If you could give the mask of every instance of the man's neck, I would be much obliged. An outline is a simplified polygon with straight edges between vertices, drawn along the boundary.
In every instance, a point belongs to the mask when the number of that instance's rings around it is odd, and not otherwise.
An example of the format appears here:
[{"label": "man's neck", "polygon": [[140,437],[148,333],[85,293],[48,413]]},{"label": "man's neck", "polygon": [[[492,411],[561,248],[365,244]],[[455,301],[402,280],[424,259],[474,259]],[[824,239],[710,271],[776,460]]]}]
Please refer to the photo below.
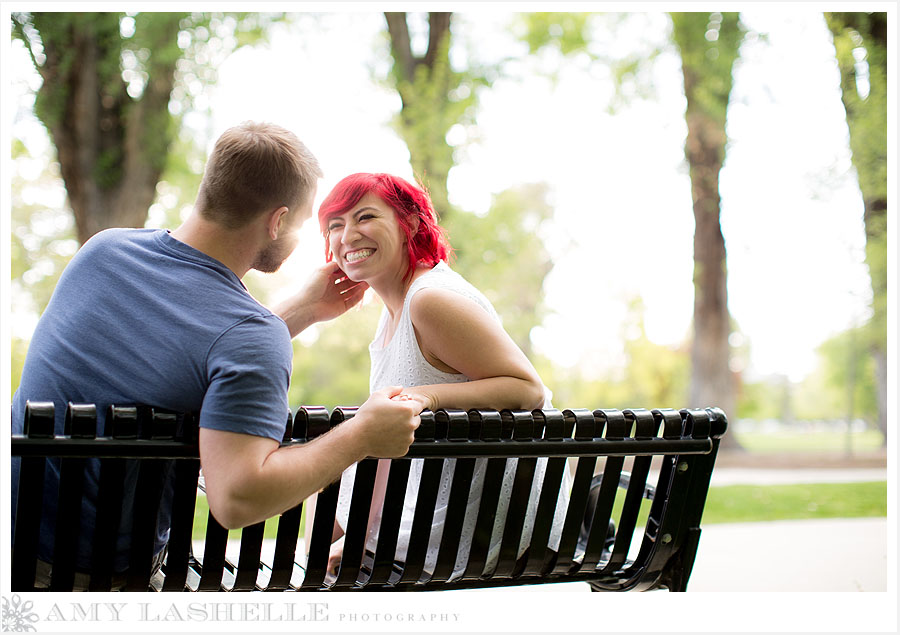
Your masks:
[{"label": "man's neck", "polygon": [[203,219],[197,212],[193,212],[183,224],[170,233],[176,239],[219,261],[235,273],[239,278],[243,278],[252,265],[257,251],[251,232],[247,229],[237,230],[229,230],[216,223]]}]

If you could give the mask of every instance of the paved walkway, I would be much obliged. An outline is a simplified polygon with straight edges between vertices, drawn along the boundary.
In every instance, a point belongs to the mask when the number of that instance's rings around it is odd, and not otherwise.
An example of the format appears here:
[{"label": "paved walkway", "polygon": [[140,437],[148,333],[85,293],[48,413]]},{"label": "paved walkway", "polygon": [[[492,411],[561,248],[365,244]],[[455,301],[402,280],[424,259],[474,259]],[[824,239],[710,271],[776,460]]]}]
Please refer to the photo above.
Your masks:
[{"label": "paved walkway", "polygon": [[887,591],[887,518],[844,519],[801,520],[707,525],[703,527],[696,561],[688,586],[689,591]]},{"label": "paved walkway", "polygon": [[714,468],[711,480],[711,487],[739,484],[772,485],[777,484],[803,483],[852,482],[883,481],[887,480],[887,468],[841,468],[819,469],[804,468],[798,469],[763,469],[741,468]]}]

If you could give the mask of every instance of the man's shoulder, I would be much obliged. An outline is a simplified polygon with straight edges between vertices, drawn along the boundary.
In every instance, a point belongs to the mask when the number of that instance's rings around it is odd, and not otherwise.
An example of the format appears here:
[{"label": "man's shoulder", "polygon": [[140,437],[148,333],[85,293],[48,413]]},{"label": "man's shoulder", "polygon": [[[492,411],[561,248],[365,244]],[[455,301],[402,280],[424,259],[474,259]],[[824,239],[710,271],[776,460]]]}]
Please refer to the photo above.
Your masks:
[{"label": "man's shoulder", "polygon": [[152,239],[153,236],[163,230],[148,228],[131,228],[114,227],[104,229],[96,233],[84,245],[109,242],[128,241],[144,241]]},{"label": "man's shoulder", "polygon": [[161,230],[136,228],[117,228],[103,229],[88,239],[79,250],[80,253],[88,254],[94,252],[115,250],[126,245],[149,244],[155,240],[155,235]]}]

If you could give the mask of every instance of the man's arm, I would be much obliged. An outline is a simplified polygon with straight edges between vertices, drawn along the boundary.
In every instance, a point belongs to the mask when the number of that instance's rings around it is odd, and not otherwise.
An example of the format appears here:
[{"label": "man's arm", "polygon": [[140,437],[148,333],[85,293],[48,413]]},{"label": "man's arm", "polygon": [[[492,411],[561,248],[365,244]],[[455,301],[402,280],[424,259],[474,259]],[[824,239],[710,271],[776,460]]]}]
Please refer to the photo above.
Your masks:
[{"label": "man's arm", "polygon": [[349,280],[336,263],[330,262],[318,268],[298,293],[272,308],[273,312],[284,320],[288,326],[291,339],[313,324],[319,322],[333,319],[360,302],[368,285]]},{"label": "man's arm", "polygon": [[395,457],[404,455],[413,440],[421,409],[415,401],[396,401],[389,398],[401,392],[398,386],[374,392],[353,418],[313,441],[296,447],[281,448],[278,442],[268,438],[204,428],[200,430],[200,455],[210,510],[219,523],[229,529],[241,528],[277,515],[297,505],[309,496],[337,480],[347,466],[366,457]]}]

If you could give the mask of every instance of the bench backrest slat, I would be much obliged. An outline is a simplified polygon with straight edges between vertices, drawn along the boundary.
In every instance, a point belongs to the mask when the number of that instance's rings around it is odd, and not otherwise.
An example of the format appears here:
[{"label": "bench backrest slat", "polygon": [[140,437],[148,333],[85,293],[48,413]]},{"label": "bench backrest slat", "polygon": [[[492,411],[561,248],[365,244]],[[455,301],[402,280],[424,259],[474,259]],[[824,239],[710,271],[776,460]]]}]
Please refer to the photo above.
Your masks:
[{"label": "bench backrest slat", "polygon": [[[43,491],[46,459],[42,457],[22,457],[21,461],[20,474],[20,490],[17,502],[17,512],[15,524],[15,547],[11,561],[11,574],[12,588],[19,590],[33,590],[35,578],[43,500],[39,493]],[[22,483],[27,483],[32,495],[25,495]]]},{"label": "bench backrest slat", "polygon": [[[619,481],[624,463],[623,457],[608,457],[605,463],[598,489],[593,491],[598,493],[594,500],[590,500],[586,512],[586,518],[590,518],[588,535],[581,565],[574,570],[588,571],[597,566],[602,558],[607,539],[608,529],[619,487]],[[618,526],[617,539],[621,546],[621,539],[626,527]]]},{"label": "bench backrest slat", "polygon": [[[301,590],[314,590],[320,588],[325,580],[340,486],[339,480],[325,488],[317,497],[310,541],[306,572],[301,586]],[[309,417],[295,417],[295,421],[306,419],[309,427],[306,435],[311,440],[328,431],[333,425],[337,425],[337,419],[342,416],[337,408],[336,414],[330,417],[320,408],[315,408]],[[310,522],[309,517],[305,522]]]},{"label": "bench backrest slat", "polygon": [[150,459],[141,462],[134,497],[130,555],[126,587],[126,591],[143,591],[148,588],[151,574],[151,568],[157,531],[158,512],[162,498],[162,493],[169,470],[173,469],[172,461],[161,459]]},{"label": "bench backrest slat", "polygon": [[576,551],[581,529],[586,512],[591,483],[597,461],[597,457],[580,457],[577,462],[573,483],[562,532],[559,550],[552,571],[556,575],[568,574],[575,564]]},{"label": "bench backrest slat", "polygon": [[355,585],[359,575],[359,571],[363,558],[366,544],[368,525],[378,464],[378,460],[369,458],[359,462],[356,469],[356,477],[353,485],[349,512],[343,548],[343,555],[337,577],[334,583],[335,588],[349,588]]},{"label": "bench backrest slat", "polygon": [[468,502],[472,487],[474,473],[477,460],[472,458],[453,459],[455,464],[450,489],[450,495],[447,504],[443,530],[441,534],[436,563],[430,577],[431,581],[444,582],[450,579],[455,569],[464,524],[468,515]]},{"label": "bench backrest slat", "polygon": [[440,459],[424,459],[421,466],[418,491],[408,543],[404,568],[400,579],[401,583],[415,583],[423,576],[427,549],[429,544],[435,511],[444,465],[444,461]]},{"label": "bench backrest slat", "polygon": [[388,583],[394,571],[394,565],[398,534],[401,522],[405,495],[407,488],[411,464],[411,460],[380,460],[378,470],[388,470],[387,479],[380,523],[381,530],[378,536],[371,573],[359,581],[363,586],[374,585],[382,585]]},{"label": "bench backrest slat", "polygon": [[300,530],[303,511],[303,503],[286,511],[279,517],[272,566],[272,573],[266,591],[282,591],[290,588]]},{"label": "bench backrest slat", "polygon": [[[62,591],[71,589],[75,578],[76,556],[82,528],[81,511],[87,460],[82,458],[64,458],[51,461],[51,469],[59,469],[59,486],[57,492],[57,510],[55,525],[53,555],[53,567],[50,584],[50,591]],[[97,421],[95,406],[76,405],[69,403],[65,415],[64,434],[72,438],[85,439],[95,438]]]},{"label": "bench backrest slat", "polygon": [[[547,459],[542,487],[530,543],[522,575],[533,577],[544,575],[549,572],[556,558],[556,551],[552,550],[549,542],[556,513],[564,514],[566,510],[557,510],[559,488],[565,486],[564,475],[569,468],[567,459],[560,457],[552,457]],[[563,412],[555,409],[533,411],[534,438],[557,443],[562,442],[563,436],[570,436],[574,428],[574,418],[567,419]]]},{"label": "bench backrest slat", "polygon": [[555,557],[556,552],[551,549],[549,541],[552,530],[553,522],[557,509],[559,488],[563,486],[564,473],[568,468],[566,459],[555,457],[547,460],[534,526],[522,575],[527,576],[540,576],[546,573],[548,566]]},{"label": "bench backrest slat", "polygon": [[198,481],[200,466],[199,460],[182,460],[175,463],[175,476],[170,535],[167,547],[165,580],[163,591],[184,592],[187,581],[189,563],[192,552],[192,544],[193,522],[195,513]]},{"label": "bench backrest slat", "polygon": [[[126,459],[111,458],[101,461],[97,505],[97,519],[94,532],[90,586],[91,591],[107,591],[111,589],[114,561],[121,522],[122,506],[126,476]],[[134,461],[130,461],[133,472],[137,469]]]},{"label": "bench backrest slat", "polygon": [[[516,569],[520,544],[525,526],[529,501],[535,480],[537,460],[534,456],[507,461],[514,466],[512,486],[502,527],[502,534],[498,562],[491,577],[498,578],[509,578],[519,573]],[[529,442],[533,440],[534,418],[531,412],[506,410],[501,413],[505,422],[512,427],[512,437],[513,441]]]},{"label": "bench backrest slat", "polygon": [[[500,501],[502,483],[507,461],[503,458],[491,458],[482,460],[478,469],[484,473],[479,502],[475,515],[471,544],[461,579],[466,580],[476,580],[482,577],[487,560],[496,516]],[[501,437],[502,420],[499,412],[474,410],[469,413],[473,423],[470,433],[470,439],[493,441],[499,441]]]},{"label": "bench backrest slat", "polygon": [[[282,513],[278,519],[277,530],[270,575],[265,591],[283,591],[290,588],[300,531],[303,511],[303,503]],[[308,424],[306,417],[299,417],[295,420],[291,413],[288,413],[285,433],[283,441],[288,444],[295,439],[306,439]]]},{"label": "bench backrest slat", "polygon": [[81,513],[84,472],[87,460],[82,458],[58,459],[59,485],[57,492],[57,507],[54,528],[53,567],[50,584],[50,591],[61,591],[73,588],[75,576],[75,562],[82,525],[81,520]]},{"label": "bench backrest slat", "polygon": [[600,572],[605,574],[612,573],[618,570],[626,561],[637,523],[650,466],[650,461],[648,457],[637,457],[631,468],[629,484],[624,494],[624,499],[612,551],[609,559]]},{"label": "bench backrest slat", "polygon": [[223,588],[224,571],[225,567],[228,531],[218,523],[210,512],[207,517],[207,524],[203,547],[202,556],[200,560],[201,574],[197,590],[204,591],[217,591]]},{"label": "bench backrest slat", "polygon": [[507,464],[507,459],[500,458],[480,459],[485,462],[484,473],[484,479],[467,564],[462,576],[463,580],[476,580],[482,578],[487,563],[493,531],[500,503],[503,482]]},{"label": "bench backrest slat", "polygon": [[237,570],[232,591],[251,591],[257,589],[257,579],[260,567],[260,559],[264,537],[265,521],[242,528],[241,533],[240,547]]}]

